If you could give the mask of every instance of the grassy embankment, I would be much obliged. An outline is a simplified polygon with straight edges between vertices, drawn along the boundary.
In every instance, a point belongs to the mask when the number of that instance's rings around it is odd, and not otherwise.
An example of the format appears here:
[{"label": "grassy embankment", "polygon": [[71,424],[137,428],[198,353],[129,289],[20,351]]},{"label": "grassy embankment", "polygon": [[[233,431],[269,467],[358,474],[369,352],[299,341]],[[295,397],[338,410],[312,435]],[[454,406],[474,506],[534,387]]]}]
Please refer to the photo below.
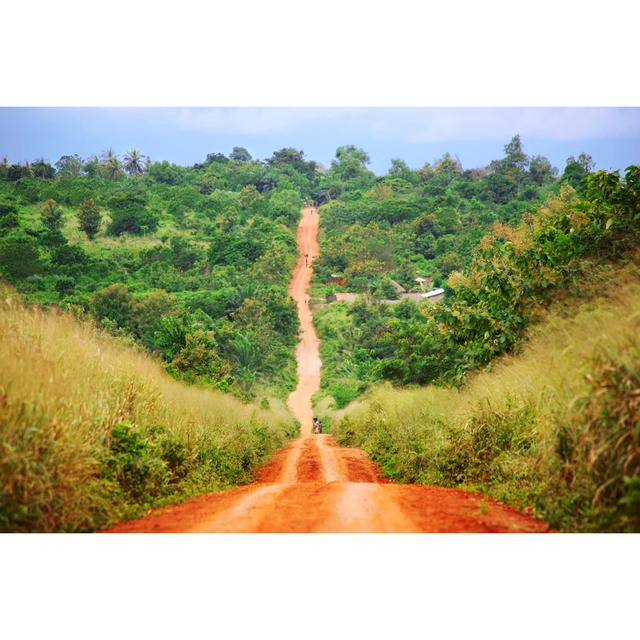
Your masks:
[{"label": "grassy embankment", "polygon": [[459,389],[430,386],[399,391],[386,384],[370,390],[364,397],[337,414],[332,430],[340,443],[364,448],[390,478],[398,481],[453,486],[480,491],[542,517],[555,529],[569,531],[640,531],[640,272],[637,265],[629,264],[623,268],[596,267],[591,284],[584,286],[580,298],[558,300],[540,322],[531,326],[517,354],[501,357]]},{"label": "grassy embankment", "polygon": [[297,430],[282,401],[271,401],[272,409],[259,409],[219,392],[183,384],[170,378],[159,364],[131,345],[122,344],[93,325],[56,310],[25,306],[13,291],[0,285],[0,530],[9,531],[75,531],[94,530],[126,518],[138,516],[151,507],[183,499],[189,496],[249,481],[255,468]]}]

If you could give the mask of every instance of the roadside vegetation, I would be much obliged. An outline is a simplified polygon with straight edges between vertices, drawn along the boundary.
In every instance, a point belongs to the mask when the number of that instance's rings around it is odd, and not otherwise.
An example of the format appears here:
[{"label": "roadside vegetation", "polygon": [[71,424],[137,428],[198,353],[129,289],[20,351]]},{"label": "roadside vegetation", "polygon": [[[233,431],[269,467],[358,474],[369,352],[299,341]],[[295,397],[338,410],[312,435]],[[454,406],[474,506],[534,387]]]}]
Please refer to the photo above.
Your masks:
[{"label": "roadside vegetation", "polygon": [[263,403],[269,408],[257,408],[212,388],[185,384],[171,378],[160,364],[128,341],[113,337],[94,323],[76,319],[68,312],[23,304],[19,295],[7,286],[0,287],[0,507],[0,531],[92,531],[122,520],[141,515],[149,508],[184,499],[189,496],[251,481],[254,469],[298,430],[282,401],[273,398]]},{"label": "roadside vegetation", "polygon": [[629,167],[623,179],[617,173],[597,172],[586,178],[583,198],[567,186],[517,226],[497,225],[481,242],[470,269],[449,278],[450,296],[444,304],[415,314],[408,322],[399,317],[378,334],[378,345],[387,346],[397,363],[392,375],[402,384],[412,381],[436,383],[419,390],[401,391],[387,387],[371,391],[364,402],[354,404],[332,429],[340,442],[364,448],[392,479],[476,489],[533,512],[561,530],[640,531],[640,419],[637,406],[640,401],[640,281],[638,251],[640,240],[640,167]]},{"label": "roadside vegetation", "polygon": [[640,271],[636,263],[620,268],[594,264],[591,284],[581,297],[556,303],[542,322],[532,327],[517,354],[500,357],[486,371],[473,375],[464,387],[433,386],[400,390],[389,385],[378,386],[336,416],[332,432],[340,443],[363,448],[381,467],[385,475],[397,481],[434,484],[476,490],[530,512],[546,520],[554,529],[570,531],[640,531]]}]

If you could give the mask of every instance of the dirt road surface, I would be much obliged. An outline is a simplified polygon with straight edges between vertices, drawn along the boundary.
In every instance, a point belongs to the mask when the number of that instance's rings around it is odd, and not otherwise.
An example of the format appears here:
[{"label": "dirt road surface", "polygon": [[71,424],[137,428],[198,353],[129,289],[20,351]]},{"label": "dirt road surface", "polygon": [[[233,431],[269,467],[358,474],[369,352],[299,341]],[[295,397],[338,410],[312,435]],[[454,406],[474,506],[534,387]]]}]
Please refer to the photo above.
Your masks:
[{"label": "dirt road surface", "polygon": [[339,447],[329,435],[312,435],[312,395],[319,389],[321,364],[317,339],[308,302],[308,292],[313,260],[318,254],[317,238],[319,215],[315,207],[305,207],[298,229],[297,240],[300,255],[288,290],[296,302],[301,326],[300,340],[296,350],[298,385],[288,398],[288,406],[301,423],[301,436],[275,455],[258,473],[257,482],[234,490],[204,495],[175,506],[160,509],[141,519],[121,523],[111,528],[109,532],[359,532],[539,532],[547,530],[546,524],[482,496],[453,489],[420,485],[393,484],[380,477],[376,467],[361,450]]}]

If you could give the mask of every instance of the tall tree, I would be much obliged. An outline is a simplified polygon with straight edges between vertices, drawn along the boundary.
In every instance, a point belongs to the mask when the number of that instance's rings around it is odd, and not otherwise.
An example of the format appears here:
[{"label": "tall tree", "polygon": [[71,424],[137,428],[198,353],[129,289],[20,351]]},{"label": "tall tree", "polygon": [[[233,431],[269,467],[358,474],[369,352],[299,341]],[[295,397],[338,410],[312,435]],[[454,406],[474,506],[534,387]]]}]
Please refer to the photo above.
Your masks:
[{"label": "tall tree", "polygon": [[558,169],[552,166],[550,162],[546,157],[539,155],[532,157],[529,164],[529,176],[534,183],[541,185],[548,179],[557,175]]},{"label": "tall tree", "polygon": [[103,153],[102,160],[100,167],[100,173],[109,180],[117,180],[123,177],[124,173],[121,161],[119,159],[112,149],[109,149]]},{"label": "tall tree", "polygon": [[231,160],[239,162],[251,162],[252,157],[248,150],[242,147],[234,147],[229,157]]},{"label": "tall tree", "polygon": [[124,169],[131,175],[139,176],[143,174],[145,170],[145,160],[138,150],[134,148],[127,152],[124,157]]},{"label": "tall tree", "polygon": [[80,228],[85,232],[89,239],[93,239],[99,231],[102,219],[101,213],[94,200],[90,199],[82,202],[79,207],[77,215]]},{"label": "tall tree", "polygon": [[64,155],[54,164],[59,175],[71,177],[76,177],[81,174],[83,167],[83,163],[80,157],[74,154],[75,155]]},{"label": "tall tree", "polygon": [[586,185],[586,178],[592,171],[595,165],[594,161],[590,155],[585,153],[580,153],[577,159],[571,155],[567,160],[566,166],[563,173],[562,180],[569,184],[580,193],[584,192]]},{"label": "tall tree", "polygon": [[370,163],[370,156],[362,149],[358,148],[353,145],[346,145],[337,148],[335,155],[336,159],[332,161],[331,166],[332,170],[342,179],[349,179],[357,177],[360,174],[367,172],[366,165]]},{"label": "tall tree", "polygon": [[435,172],[438,174],[448,174],[461,173],[462,169],[459,160],[453,158],[449,152],[446,152],[442,157],[442,158],[435,163]]},{"label": "tall tree", "polygon": [[55,169],[43,158],[37,158],[34,162],[31,166],[32,166],[33,175],[38,178],[47,179],[52,179],[55,175]]},{"label": "tall tree", "polygon": [[516,134],[504,148],[505,154],[504,162],[506,167],[514,169],[521,172],[525,170],[528,164],[528,157],[524,152],[520,136]]}]

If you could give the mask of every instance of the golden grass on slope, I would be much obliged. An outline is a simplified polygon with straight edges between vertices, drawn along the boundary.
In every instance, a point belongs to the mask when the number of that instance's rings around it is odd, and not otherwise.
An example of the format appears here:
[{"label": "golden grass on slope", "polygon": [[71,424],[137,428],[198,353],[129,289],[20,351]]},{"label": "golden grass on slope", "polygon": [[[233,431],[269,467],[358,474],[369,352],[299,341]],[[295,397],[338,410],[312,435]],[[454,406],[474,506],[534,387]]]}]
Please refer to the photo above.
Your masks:
[{"label": "golden grass on slope", "polygon": [[614,273],[609,285],[587,288],[582,302],[575,300],[556,305],[529,333],[518,353],[497,359],[490,367],[474,376],[461,390],[431,386],[401,390],[384,385],[371,390],[364,398],[336,414],[335,434],[341,442],[364,447],[394,479],[476,487],[520,506],[531,506],[558,527],[575,529],[588,520],[587,528],[607,528],[602,519],[618,522],[613,515],[595,514],[595,494],[602,479],[621,486],[623,471],[603,468],[602,456],[616,444],[612,434],[625,439],[633,425],[623,423],[627,418],[609,419],[622,401],[609,395],[612,385],[596,383],[607,372],[623,370],[626,388],[617,392],[632,399],[635,376],[640,367],[640,276],[638,267],[632,264]]},{"label": "golden grass on slope", "polygon": [[336,414],[338,420],[346,416],[355,416],[361,411],[366,411],[370,402],[382,403],[387,411],[415,412],[421,416],[425,411],[438,418],[451,417],[462,420],[478,402],[494,402],[508,398],[529,398],[534,395],[552,402],[561,398],[568,400],[588,387],[585,375],[589,370],[590,359],[596,352],[616,347],[629,336],[640,335],[640,273],[632,266],[599,297],[592,297],[582,304],[571,305],[569,309],[556,308],[549,312],[542,323],[533,325],[517,354],[503,356],[481,372],[474,375],[462,389],[428,386],[403,390],[384,385],[376,387],[361,400],[355,402]]},{"label": "golden grass on slope", "polygon": [[[293,420],[282,403],[271,410],[257,409],[221,392],[188,386],[171,379],[157,362],[131,346],[120,344],[92,325],[59,311],[24,306],[11,289],[0,287],[0,528],[51,530],[92,528],[136,511],[128,507],[151,504],[163,497],[172,497],[248,479],[251,469],[295,431]],[[132,443],[133,450],[120,452],[136,459],[114,460],[110,448],[113,427],[124,424],[140,437]],[[162,429],[162,452],[173,442],[184,459],[180,473],[171,474],[171,459],[162,453],[151,455],[156,430]],[[165,466],[155,474],[165,482],[134,497],[137,474],[148,479],[152,465]],[[135,458],[141,446],[148,458]],[[112,467],[122,462],[121,476]]]}]

